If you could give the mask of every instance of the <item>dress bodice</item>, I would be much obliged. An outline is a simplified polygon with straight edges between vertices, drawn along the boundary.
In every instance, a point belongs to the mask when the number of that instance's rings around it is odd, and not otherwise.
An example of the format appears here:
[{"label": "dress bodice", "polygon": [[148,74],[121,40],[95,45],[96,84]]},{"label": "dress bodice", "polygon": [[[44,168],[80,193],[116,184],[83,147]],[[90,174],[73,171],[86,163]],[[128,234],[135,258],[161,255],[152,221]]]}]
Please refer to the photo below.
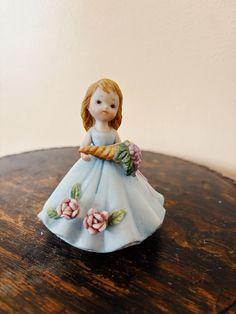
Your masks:
[{"label": "dress bodice", "polygon": [[111,145],[115,143],[116,137],[116,133],[114,129],[112,128],[111,130],[107,131],[99,131],[94,128],[96,127],[91,127],[89,130],[92,140],[92,144],[96,146]]}]

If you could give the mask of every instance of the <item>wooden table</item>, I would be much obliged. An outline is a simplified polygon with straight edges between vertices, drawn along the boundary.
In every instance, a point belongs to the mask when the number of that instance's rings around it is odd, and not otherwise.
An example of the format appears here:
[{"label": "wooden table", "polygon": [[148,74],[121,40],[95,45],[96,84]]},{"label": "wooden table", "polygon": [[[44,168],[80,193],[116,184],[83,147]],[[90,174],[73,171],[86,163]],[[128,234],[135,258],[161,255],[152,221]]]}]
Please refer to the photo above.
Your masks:
[{"label": "wooden table", "polygon": [[116,252],[104,254],[90,253],[73,247],[61,240],[48,230],[37,218],[37,214],[57,184],[78,158],[77,148],[61,148],[37,151],[4,157],[0,159],[0,284],[0,313],[166,313],[236,313],[235,246],[236,183],[202,166],[169,156],[144,151],[141,171],[148,179],[150,184],[165,196],[166,217],[161,228],[141,244]]}]

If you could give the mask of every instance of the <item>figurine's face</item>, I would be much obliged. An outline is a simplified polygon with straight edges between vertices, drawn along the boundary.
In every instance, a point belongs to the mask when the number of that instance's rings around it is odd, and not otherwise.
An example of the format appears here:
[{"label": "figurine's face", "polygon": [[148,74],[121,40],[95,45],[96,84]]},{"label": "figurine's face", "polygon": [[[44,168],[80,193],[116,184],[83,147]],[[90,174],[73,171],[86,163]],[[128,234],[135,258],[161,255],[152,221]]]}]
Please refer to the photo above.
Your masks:
[{"label": "figurine's face", "polygon": [[101,88],[98,87],[93,94],[90,100],[89,107],[88,105],[88,110],[95,120],[103,121],[104,122],[108,122],[114,119],[117,113],[119,105],[119,99],[118,95],[114,92],[112,91],[108,93],[104,92]]}]

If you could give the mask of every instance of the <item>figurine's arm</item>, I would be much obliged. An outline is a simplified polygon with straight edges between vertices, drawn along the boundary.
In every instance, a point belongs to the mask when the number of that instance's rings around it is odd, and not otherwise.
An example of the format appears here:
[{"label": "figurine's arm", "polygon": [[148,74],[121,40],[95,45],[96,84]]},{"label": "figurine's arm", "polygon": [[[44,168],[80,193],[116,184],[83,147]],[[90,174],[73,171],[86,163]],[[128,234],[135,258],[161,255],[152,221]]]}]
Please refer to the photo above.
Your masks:
[{"label": "figurine's arm", "polygon": [[[88,131],[80,147],[81,148],[86,146],[90,146],[90,145],[92,141],[90,132]],[[82,159],[86,161],[90,161],[90,160],[92,156],[89,153],[88,155],[84,153],[80,153]]]},{"label": "figurine's arm", "polygon": [[121,140],[117,131],[116,132],[116,136],[115,143],[121,143]]}]

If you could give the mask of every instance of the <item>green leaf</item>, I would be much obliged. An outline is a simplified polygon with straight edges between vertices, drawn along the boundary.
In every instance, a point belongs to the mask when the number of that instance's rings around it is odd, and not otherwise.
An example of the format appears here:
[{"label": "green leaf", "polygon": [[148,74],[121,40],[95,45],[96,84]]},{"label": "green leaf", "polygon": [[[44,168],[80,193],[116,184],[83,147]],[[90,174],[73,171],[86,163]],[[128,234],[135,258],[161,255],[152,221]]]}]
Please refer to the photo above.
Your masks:
[{"label": "green leaf", "polygon": [[73,185],[71,191],[71,198],[78,200],[80,196],[80,185],[81,184],[77,183]]},{"label": "green leaf", "polygon": [[125,143],[127,142],[124,142],[120,144],[119,147],[120,152],[121,151],[128,150],[128,148],[126,144]]},{"label": "green leaf", "polygon": [[132,173],[134,168],[134,164],[132,160],[133,159],[129,159],[122,163],[122,167],[124,171],[127,176],[131,174]]},{"label": "green leaf", "polygon": [[122,144],[121,143],[117,152],[114,157],[116,159],[120,159],[123,157],[120,157],[128,153],[128,149],[126,145]]},{"label": "green leaf", "polygon": [[109,216],[108,221],[108,225],[110,226],[115,225],[120,223],[123,218],[126,214],[127,213],[126,211],[121,209],[122,210],[113,211]]},{"label": "green leaf", "polygon": [[128,154],[128,152],[126,151],[121,151],[123,152],[118,152],[120,153],[116,155],[115,159],[117,160],[121,160],[127,156]]},{"label": "green leaf", "polygon": [[114,157],[115,161],[118,161],[124,172],[126,176],[128,176],[132,174],[134,170],[134,163],[131,156],[128,148],[126,144],[127,144],[131,143],[127,140],[126,141],[120,144],[119,149],[115,156]]},{"label": "green leaf", "polygon": [[125,163],[129,163],[132,162],[132,157],[131,159],[130,155],[126,155],[123,159],[122,161]]},{"label": "green leaf", "polygon": [[51,218],[57,219],[60,218],[60,217],[57,212],[54,208],[48,208],[47,211],[48,216]]}]

